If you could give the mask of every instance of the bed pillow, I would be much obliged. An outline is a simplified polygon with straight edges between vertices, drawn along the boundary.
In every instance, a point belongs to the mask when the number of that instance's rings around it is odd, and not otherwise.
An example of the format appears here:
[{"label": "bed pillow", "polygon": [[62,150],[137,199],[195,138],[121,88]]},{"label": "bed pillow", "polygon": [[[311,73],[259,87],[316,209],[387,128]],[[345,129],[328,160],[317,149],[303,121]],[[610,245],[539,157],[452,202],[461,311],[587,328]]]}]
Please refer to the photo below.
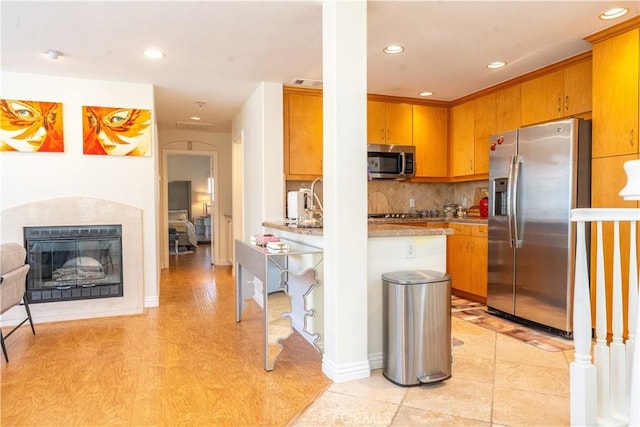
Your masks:
[{"label": "bed pillow", "polygon": [[173,220],[184,221],[188,220],[188,211],[186,210],[171,210],[173,211],[169,211],[169,220]]}]

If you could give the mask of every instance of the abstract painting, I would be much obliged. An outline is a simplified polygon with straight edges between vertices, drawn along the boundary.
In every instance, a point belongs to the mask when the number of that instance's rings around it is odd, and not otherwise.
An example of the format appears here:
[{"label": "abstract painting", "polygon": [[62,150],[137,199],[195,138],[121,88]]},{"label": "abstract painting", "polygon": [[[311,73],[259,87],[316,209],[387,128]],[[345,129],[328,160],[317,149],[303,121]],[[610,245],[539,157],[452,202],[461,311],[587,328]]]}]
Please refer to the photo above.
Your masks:
[{"label": "abstract painting", "polygon": [[36,152],[64,152],[62,103],[22,100],[0,99],[0,151]]},{"label": "abstract painting", "polygon": [[151,111],[143,109],[86,106],[82,106],[83,120],[83,154],[94,155],[135,156],[150,156],[151,150]]}]

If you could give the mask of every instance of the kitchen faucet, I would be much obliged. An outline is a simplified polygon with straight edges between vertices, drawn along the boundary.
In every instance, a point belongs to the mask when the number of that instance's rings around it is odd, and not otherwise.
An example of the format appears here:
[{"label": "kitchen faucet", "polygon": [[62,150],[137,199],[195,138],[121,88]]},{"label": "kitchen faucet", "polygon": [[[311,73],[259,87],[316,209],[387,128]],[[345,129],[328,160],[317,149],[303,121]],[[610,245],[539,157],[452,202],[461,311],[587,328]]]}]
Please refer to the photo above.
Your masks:
[{"label": "kitchen faucet", "polygon": [[[319,182],[323,182],[321,178],[317,178],[312,182],[311,187],[311,200],[309,208],[313,215],[314,207],[314,199],[317,199],[317,197],[315,193],[315,185]],[[322,205],[318,200],[318,204],[322,213],[323,209]]]}]

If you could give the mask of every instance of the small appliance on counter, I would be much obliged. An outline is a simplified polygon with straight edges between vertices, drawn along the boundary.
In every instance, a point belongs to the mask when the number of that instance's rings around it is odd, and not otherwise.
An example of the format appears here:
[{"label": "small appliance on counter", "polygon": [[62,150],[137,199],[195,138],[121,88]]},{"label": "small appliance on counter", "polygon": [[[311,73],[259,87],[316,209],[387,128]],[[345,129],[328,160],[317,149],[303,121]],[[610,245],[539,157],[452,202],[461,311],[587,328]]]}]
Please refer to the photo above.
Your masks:
[{"label": "small appliance on counter", "polygon": [[305,190],[293,191],[289,191],[287,195],[287,218],[291,220],[299,220],[304,217],[307,204],[307,198],[310,197],[310,190],[304,189]]}]

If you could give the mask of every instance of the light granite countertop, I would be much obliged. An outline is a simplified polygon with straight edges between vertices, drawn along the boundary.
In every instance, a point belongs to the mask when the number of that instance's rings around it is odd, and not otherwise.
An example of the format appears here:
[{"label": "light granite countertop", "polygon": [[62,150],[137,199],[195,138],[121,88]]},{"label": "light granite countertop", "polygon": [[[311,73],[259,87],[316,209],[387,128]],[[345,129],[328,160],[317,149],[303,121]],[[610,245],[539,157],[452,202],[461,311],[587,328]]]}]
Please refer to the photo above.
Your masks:
[{"label": "light granite countertop", "polygon": [[485,225],[489,224],[487,219],[471,217],[473,218],[450,218],[442,217],[436,218],[414,217],[409,217],[407,218],[372,218],[368,219],[369,223],[374,223],[381,224],[379,223],[392,224],[407,224],[418,223],[422,224],[427,223],[451,223],[473,225]]},{"label": "light granite countertop", "polygon": [[[415,236],[446,235],[455,233],[452,229],[444,227],[448,221],[438,221],[443,224],[442,228],[436,227],[411,226],[409,221],[390,221],[385,219],[384,223],[377,220],[369,220],[368,225],[368,237],[382,237]],[[278,221],[266,221],[262,223],[263,227],[304,235],[317,236],[323,236],[323,228],[298,228],[294,222],[283,220]]]}]

